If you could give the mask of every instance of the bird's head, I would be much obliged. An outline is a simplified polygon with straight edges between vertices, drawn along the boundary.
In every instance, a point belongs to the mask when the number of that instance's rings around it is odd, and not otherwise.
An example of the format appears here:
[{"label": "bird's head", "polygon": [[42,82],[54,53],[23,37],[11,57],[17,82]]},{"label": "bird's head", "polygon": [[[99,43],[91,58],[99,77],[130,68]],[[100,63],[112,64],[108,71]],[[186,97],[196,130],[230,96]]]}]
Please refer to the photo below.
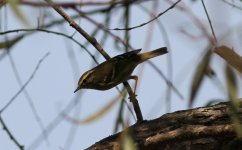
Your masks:
[{"label": "bird's head", "polygon": [[81,89],[87,88],[90,84],[92,81],[92,77],[91,76],[93,75],[91,75],[94,70],[90,70],[86,72],[80,77],[77,88],[76,89],[74,92],[74,93]]}]

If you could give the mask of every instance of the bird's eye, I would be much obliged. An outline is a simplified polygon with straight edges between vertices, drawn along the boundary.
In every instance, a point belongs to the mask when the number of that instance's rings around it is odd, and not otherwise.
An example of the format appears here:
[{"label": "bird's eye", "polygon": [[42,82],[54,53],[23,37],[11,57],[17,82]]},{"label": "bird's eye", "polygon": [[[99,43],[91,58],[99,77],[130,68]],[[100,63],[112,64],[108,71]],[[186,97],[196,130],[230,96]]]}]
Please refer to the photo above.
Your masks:
[{"label": "bird's eye", "polygon": [[87,81],[87,79],[84,79],[83,81],[84,85]]}]

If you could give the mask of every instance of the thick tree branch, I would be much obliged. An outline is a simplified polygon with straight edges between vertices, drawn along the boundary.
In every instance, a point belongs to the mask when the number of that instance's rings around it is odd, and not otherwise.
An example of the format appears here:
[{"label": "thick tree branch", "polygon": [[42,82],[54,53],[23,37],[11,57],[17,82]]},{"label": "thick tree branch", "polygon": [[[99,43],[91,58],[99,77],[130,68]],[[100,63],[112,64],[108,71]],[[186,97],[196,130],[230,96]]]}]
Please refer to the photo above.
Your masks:
[{"label": "thick tree branch", "polygon": [[[229,103],[221,103],[216,105],[207,107],[203,107],[199,108],[175,112],[166,114],[156,119],[136,124],[128,128],[124,131],[111,136],[104,139],[100,141],[88,148],[88,150],[111,149],[117,149],[122,148],[120,137],[128,130],[136,145],[138,149],[146,150],[157,149],[197,149],[235,149],[241,149],[242,147],[241,139],[237,137],[234,128],[233,124],[230,119],[230,115],[229,113],[230,109]],[[240,118],[242,118],[242,99],[239,100],[241,105],[239,111]]]}]

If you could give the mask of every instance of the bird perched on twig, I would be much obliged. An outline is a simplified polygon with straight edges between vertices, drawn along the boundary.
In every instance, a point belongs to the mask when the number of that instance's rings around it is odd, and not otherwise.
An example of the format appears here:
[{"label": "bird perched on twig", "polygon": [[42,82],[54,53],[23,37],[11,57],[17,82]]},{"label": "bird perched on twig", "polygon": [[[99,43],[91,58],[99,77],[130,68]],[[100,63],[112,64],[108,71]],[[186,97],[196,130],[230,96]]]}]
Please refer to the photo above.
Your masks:
[{"label": "bird perched on twig", "polygon": [[[118,55],[102,63],[90,70],[86,72],[81,76],[79,80],[78,85],[74,93],[76,92],[80,89],[90,89],[103,90],[107,90],[114,87],[119,84],[130,79],[135,79],[137,84],[138,77],[136,76],[131,76],[131,75],[133,71],[136,67],[139,64],[151,58],[155,57],[168,53],[166,46],[149,52],[138,54],[142,50],[140,49],[135,50],[119,55]],[[136,88],[136,83],[135,85],[135,90]]]}]

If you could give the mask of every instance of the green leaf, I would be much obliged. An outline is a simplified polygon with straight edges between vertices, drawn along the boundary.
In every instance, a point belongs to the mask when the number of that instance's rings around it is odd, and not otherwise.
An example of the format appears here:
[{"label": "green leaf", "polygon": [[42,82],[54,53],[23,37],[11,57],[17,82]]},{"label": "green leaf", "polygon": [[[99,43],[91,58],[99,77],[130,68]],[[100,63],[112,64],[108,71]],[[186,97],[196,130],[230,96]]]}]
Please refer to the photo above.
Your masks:
[{"label": "green leaf", "polygon": [[236,76],[234,72],[230,66],[228,65],[226,65],[226,78],[228,93],[229,96],[232,101],[232,103],[236,108],[237,111],[239,108],[239,102],[237,100],[237,92],[238,94],[237,87],[237,83]]},{"label": "green leaf", "polygon": [[29,24],[25,16],[20,9],[18,4],[18,0],[6,0],[10,6],[16,16],[27,26],[29,26]]},{"label": "green leaf", "polygon": [[5,42],[0,42],[0,49],[4,49],[2,48],[6,49],[4,48],[8,49],[15,45],[15,44],[21,40],[24,36],[25,35],[20,35],[22,36],[19,36],[10,40],[4,41]]},{"label": "green leaf", "polygon": [[138,148],[137,149],[136,144],[133,138],[132,137],[131,133],[129,129],[130,128],[125,127],[125,129],[121,134],[119,137],[118,141],[120,146],[121,146],[121,149],[126,150],[137,150]]},{"label": "green leaf", "polygon": [[241,73],[242,73],[242,57],[239,55],[234,51],[232,50],[234,49],[231,49],[225,46],[219,46],[221,47],[216,47],[215,49],[215,53],[216,53],[221,57],[229,64],[234,68]]},{"label": "green leaf", "polygon": [[128,133],[125,137],[124,139],[123,137],[124,142],[123,140],[124,144],[123,142],[124,150],[136,150],[137,148],[134,141],[130,135]]},{"label": "green leaf", "polygon": [[200,87],[202,81],[204,77],[204,75],[206,75],[208,69],[207,69],[209,65],[210,58],[212,54],[212,51],[210,50],[208,50],[206,54],[204,56],[202,60],[197,67],[196,70],[193,80],[193,82],[191,88],[191,92],[189,100],[189,107],[191,107],[194,101],[196,95]]},{"label": "green leaf", "polygon": [[228,65],[226,65],[226,67],[225,71],[227,84],[228,94],[230,98],[230,106],[229,113],[231,120],[234,125],[234,128],[236,132],[238,137],[242,137],[242,130],[241,121],[239,116],[239,112],[240,104],[237,97],[238,88],[237,87],[237,82],[235,74],[231,67]]}]

